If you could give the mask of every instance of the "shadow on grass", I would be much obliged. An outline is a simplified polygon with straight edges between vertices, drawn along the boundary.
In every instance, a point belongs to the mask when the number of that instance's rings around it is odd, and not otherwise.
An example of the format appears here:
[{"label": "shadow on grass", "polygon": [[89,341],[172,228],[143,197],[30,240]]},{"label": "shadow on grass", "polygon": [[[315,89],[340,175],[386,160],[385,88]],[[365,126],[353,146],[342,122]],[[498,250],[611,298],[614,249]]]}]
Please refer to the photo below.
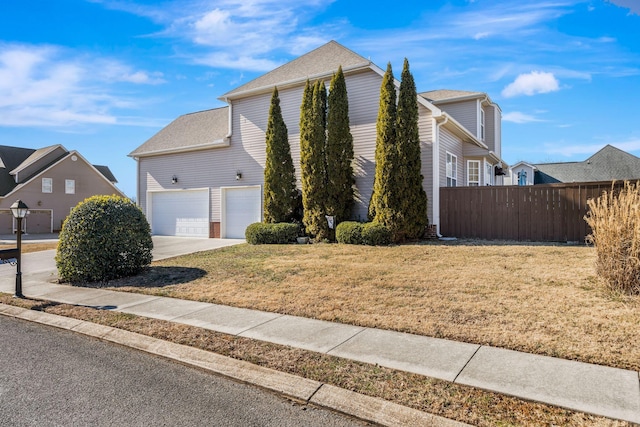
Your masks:
[{"label": "shadow on grass", "polygon": [[126,287],[149,288],[156,288],[185,283],[193,281],[205,276],[207,273],[204,269],[174,266],[170,267],[153,266],[145,269],[137,275],[103,282],[93,282],[73,283],[74,286],[79,286],[93,288],[117,288]]}]

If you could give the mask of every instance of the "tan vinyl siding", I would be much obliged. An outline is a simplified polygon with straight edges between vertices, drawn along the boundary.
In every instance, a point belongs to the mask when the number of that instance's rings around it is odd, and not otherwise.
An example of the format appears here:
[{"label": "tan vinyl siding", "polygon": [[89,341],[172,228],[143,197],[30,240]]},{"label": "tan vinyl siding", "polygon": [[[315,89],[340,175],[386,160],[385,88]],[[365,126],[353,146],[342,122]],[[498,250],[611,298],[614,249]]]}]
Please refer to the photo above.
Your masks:
[{"label": "tan vinyl siding", "polygon": [[488,155],[488,150],[484,148],[471,143],[464,143],[462,147],[463,155],[466,157],[483,157]]},{"label": "tan vinyl siding", "polygon": [[478,138],[478,121],[479,117],[477,106],[477,99],[466,101],[442,104],[437,106],[454,118],[458,122],[462,125],[471,133]]},{"label": "tan vinyl siding", "polygon": [[[10,194],[10,198],[3,198],[0,202],[0,208],[9,208],[12,203],[19,199],[26,203],[31,209],[38,210],[51,209],[53,213],[53,231],[61,230],[62,223],[72,208],[85,199],[94,195],[124,195],[118,190],[90,165],[77,156],[77,160],[73,162],[71,154],[64,159],[35,177]],[[42,177],[53,179],[52,193],[42,193]],[[75,194],[65,194],[65,180],[75,180]]]}]

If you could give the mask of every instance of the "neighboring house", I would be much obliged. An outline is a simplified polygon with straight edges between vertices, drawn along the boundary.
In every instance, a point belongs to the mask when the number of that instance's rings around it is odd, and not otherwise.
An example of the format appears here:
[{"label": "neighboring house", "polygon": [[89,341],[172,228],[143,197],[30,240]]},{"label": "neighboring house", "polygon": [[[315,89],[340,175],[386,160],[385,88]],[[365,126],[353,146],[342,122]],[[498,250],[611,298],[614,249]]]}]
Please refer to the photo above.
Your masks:
[{"label": "neighboring house", "polygon": [[[505,180],[505,185],[524,185],[581,182],[640,180],[640,158],[610,145],[607,145],[585,161],[579,162],[544,163],[534,165],[523,162],[517,163],[510,168],[510,174]],[[522,180],[523,171],[527,176],[526,181]]]},{"label": "neighboring house", "polygon": [[[332,41],[219,97],[226,107],[182,115],[129,154],[138,162],[138,202],[150,221],[154,234],[206,237],[244,238],[244,231],[248,224],[262,220],[262,189],[266,153],[265,134],[271,97],[274,86],[278,87],[283,117],[288,129],[290,146],[300,186],[300,154],[299,133],[300,105],[306,80],[322,80],[327,84],[340,65],[343,69],[348,92],[350,124],[354,142],[356,186],[356,203],[352,218],[365,220],[375,173],[376,122],[383,71],[371,61]],[[428,199],[428,212],[430,223],[439,226],[439,187],[502,184],[502,169],[500,132],[501,110],[483,92],[433,91],[418,95],[423,183]]]},{"label": "neighboring house", "polygon": [[38,149],[33,149],[4,146],[0,146],[0,234],[8,234],[16,231],[15,221],[9,209],[16,200],[22,200],[30,209],[22,228],[28,233],[49,233],[60,230],[63,222],[73,207],[86,198],[95,195],[109,195],[114,194],[124,196],[115,185],[117,181],[107,166],[93,166],[76,151],[67,151],[61,144]]}]

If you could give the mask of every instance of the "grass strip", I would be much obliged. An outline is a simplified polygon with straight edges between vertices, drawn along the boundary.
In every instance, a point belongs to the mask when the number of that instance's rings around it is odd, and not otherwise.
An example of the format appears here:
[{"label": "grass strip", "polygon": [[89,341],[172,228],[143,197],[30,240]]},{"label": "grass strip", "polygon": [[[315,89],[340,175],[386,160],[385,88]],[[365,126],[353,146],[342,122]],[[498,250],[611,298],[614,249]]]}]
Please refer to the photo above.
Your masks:
[{"label": "grass strip", "polygon": [[479,426],[503,426],[518,425],[541,426],[557,425],[576,426],[629,426],[629,423],[609,419],[516,398],[418,375],[305,350],[221,333],[192,326],[116,312],[31,299],[16,299],[7,294],[0,294],[0,302],[26,308],[88,321],[150,336],[156,338],[201,349],[322,382],[370,396],[377,397],[426,412]]}]

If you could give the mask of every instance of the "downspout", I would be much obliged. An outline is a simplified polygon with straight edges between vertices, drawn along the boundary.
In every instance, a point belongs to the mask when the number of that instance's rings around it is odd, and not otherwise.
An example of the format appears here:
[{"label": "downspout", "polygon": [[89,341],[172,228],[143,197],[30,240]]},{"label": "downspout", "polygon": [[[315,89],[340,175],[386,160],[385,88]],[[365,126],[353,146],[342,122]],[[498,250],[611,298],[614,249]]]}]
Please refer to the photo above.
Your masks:
[{"label": "downspout", "polygon": [[439,192],[440,184],[440,127],[448,122],[448,115],[441,115],[440,118],[444,117],[444,120],[438,123],[437,119],[434,117],[435,127],[435,134],[432,157],[433,169],[432,167],[433,173],[432,181],[433,189],[433,199],[432,203],[433,209],[433,223],[436,227],[436,235],[439,237],[443,237],[440,233],[440,196]]},{"label": "downspout", "polygon": [[228,119],[228,132],[226,136],[225,137],[226,139],[230,139],[232,135],[232,116],[233,118],[232,109],[232,105],[229,101],[227,97],[225,97],[224,100],[228,105],[229,110]]}]

